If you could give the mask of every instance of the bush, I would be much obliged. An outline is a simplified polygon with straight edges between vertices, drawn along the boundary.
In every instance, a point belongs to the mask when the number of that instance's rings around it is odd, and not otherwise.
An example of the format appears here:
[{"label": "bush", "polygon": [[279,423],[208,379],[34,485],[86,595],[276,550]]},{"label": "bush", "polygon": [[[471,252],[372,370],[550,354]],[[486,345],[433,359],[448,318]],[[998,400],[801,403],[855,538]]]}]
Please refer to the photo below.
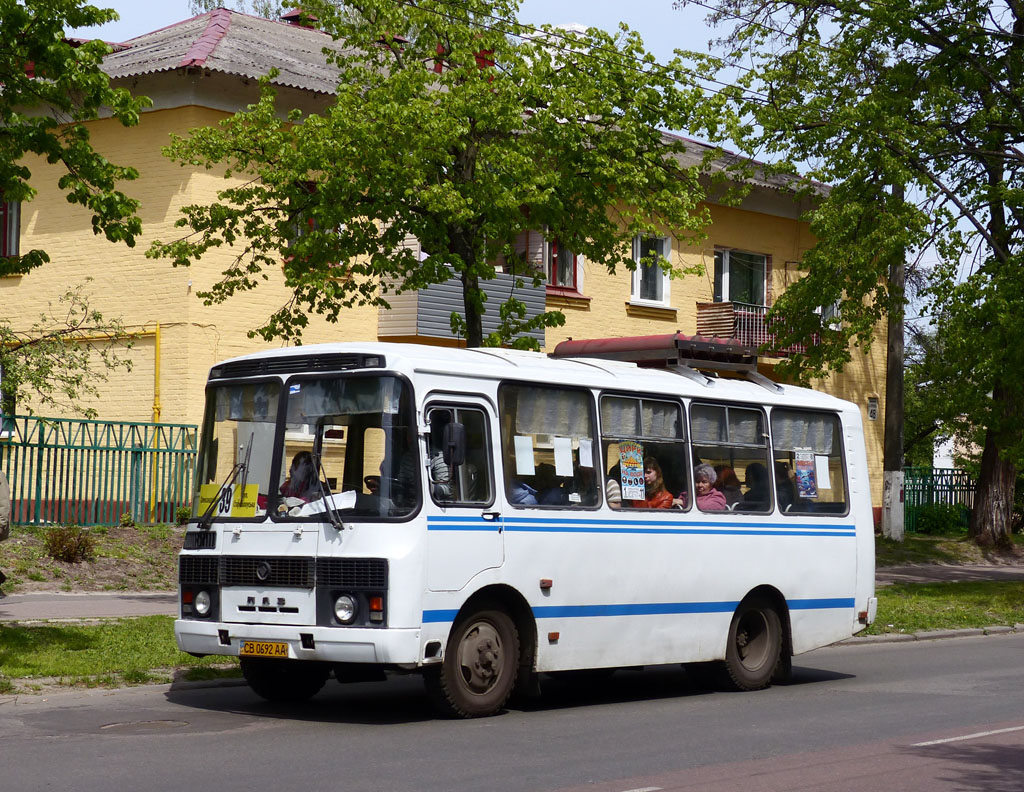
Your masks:
[{"label": "bush", "polygon": [[119,523],[122,528],[134,527],[135,523],[131,512],[124,512],[120,517]]},{"label": "bush", "polygon": [[70,563],[78,563],[85,560],[90,560],[94,557],[95,542],[92,536],[83,528],[73,525],[67,526],[56,526],[48,529],[45,535],[45,546],[47,555],[59,561]]},{"label": "bush", "polygon": [[966,521],[963,517],[970,512],[966,507],[958,504],[935,503],[923,505],[917,508],[914,531],[918,534],[935,535],[961,534],[966,532]]},{"label": "bush", "polygon": [[180,506],[176,509],[175,514],[176,524],[179,526],[185,525],[188,521],[191,515],[191,509],[186,506]]}]

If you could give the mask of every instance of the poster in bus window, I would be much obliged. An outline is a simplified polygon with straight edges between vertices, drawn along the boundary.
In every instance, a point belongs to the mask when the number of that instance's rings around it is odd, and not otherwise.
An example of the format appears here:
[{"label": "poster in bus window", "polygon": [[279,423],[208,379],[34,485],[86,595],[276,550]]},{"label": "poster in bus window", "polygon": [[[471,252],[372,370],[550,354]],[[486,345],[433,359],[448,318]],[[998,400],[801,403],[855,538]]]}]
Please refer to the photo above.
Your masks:
[{"label": "poster in bus window", "polygon": [[623,500],[642,500],[646,498],[644,483],[643,448],[641,443],[633,441],[624,441],[619,443],[619,462],[621,474],[621,496]]},{"label": "poster in bus window", "polygon": [[813,499],[818,497],[815,463],[813,452],[795,452],[796,486],[798,495],[803,498]]}]

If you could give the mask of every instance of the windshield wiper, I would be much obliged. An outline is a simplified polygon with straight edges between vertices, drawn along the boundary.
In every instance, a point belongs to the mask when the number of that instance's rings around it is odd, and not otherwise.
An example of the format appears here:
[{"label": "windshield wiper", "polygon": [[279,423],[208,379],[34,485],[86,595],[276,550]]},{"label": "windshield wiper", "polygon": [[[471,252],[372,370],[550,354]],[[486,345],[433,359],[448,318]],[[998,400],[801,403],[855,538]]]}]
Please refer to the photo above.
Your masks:
[{"label": "windshield wiper", "polygon": [[322,499],[330,522],[333,528],[340,532],[345,528],[342,520],[338,514],[334,503],[334,499],[321,458],[317,454],[316,459],[318,470],[317,480],[320,493]]},{"label": "windshield wiper", "polygon": [[204,530],[208,529],[212,523],[214,510],[222,500],[225,489],[232,485],[240,473],[244,474],[242,480],[243,494],[247,478],[250,458],[254,436],[254,432],[251,434],[244,461],[240,461],[233,466],[226,479],[218,489],[217,494],[197,522],[199,529]]}]

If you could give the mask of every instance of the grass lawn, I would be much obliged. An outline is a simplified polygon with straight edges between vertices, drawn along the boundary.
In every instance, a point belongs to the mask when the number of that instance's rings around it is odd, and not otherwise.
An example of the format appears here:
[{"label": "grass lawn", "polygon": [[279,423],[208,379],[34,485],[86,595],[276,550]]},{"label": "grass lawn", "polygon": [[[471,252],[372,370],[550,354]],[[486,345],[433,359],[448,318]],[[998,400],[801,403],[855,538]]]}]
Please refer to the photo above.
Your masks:
[{"label": "grass lawn", "polygon": [[1024,581],[962,581],[924,584],[897,584],[878,589],[878,611],[875,623],[860,634],[907,633],[944,629],[976,628],[1000,625],[1011,626],[1024,623]]},{"label": "grass lawn", "polygon": [[0,625],[0,693],[29,690],[46,680],[48,684],[77,685],[100,687],[171,681],[175,669],[191,669],[185,678],[204,678],[219,670],[212,666],[237,665],[237,661],[219,656],[196,658],[179,651],[174,642],[172,616],[148,616],[139,618],[112,620],[96,624]]}]

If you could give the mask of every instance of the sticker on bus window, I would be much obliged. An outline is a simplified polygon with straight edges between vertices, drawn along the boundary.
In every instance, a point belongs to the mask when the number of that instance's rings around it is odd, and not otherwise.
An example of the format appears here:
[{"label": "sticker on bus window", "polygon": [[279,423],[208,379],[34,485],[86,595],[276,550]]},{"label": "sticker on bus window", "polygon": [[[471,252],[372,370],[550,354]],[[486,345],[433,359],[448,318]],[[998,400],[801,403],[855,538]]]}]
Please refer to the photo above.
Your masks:
[{"label": "sticker on bus window", "polygon": [[217,503],[212,512],[212,516],[249,517],[255,516],[258,493],[258,484],[247,484],[243,489],[239,484],[221,488],[218,484],[205,484],[200,487],[199,506],[199,513],[204,515],[216,499]]},{"label": "sticker on bus window", "polygon": [[556,476],[565,477],[572,477],[574,474],[574,470],[572,454],[572,439],[568,437],[553,437],[553,444],[554,448],[555,472]]},{"label": "sticker on bus window", "polygon": [[643,448],[641,443],[634,441],[620,441],[619,446],[619,461],[621,473],[621,496],[623,500],[642,500],[646,498],[644,482],[643,455]]},{"label": "sticker on bus window", "polygon": [[815,464],[818,489],[831,489],[829,466],[829,457],[826,455],[815,455]]},{"label": "sticker on bus window", "polygon": [[514,445],[516,468],[516,475],[529,476],[535,475],[533,437],[529,435],[516,435],[514,438]]},{"label": "sticker on bus window", "polygon": [[795,466],[796,486],[798,495],[803,498],[818,498],[817,483],[814,456],[812,452],[795,452]]}]

